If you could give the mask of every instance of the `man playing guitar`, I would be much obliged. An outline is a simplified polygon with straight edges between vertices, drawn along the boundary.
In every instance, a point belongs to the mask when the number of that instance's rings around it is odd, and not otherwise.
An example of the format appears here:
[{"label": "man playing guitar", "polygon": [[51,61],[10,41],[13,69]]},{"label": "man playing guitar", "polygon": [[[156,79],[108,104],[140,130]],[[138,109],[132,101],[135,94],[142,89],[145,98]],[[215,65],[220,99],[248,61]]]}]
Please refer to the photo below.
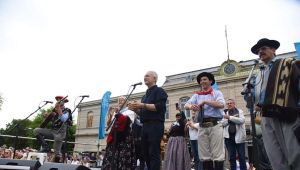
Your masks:
[{"label": "man playing guitar", "polygon": [[[54,143],[53,146],[55,154],[55,157],[54,162],[59,162],[59,161],[61,157],[61,148],[64,140],[66,136],[66,132],[68,124],[73,120],[70,119],[71,111],[71,110],[65,107],[64,104],[68,102],[67,95],[66,97],[60,96],[56,96],[55,98],[57,102],[54,109],[53,109],[52,113],[46,113],[46,117],[45,121],[41,124],[40,128],[35,128],[33,132],[36,137],[38,142],[41,146],[41,148],[40,152],[48,152],[51,150],[50,149],[44,138],[50,139],[54,139]],[[50,120],[52,123],[51,129],[46,128],[46,124],[47,125]]]}]

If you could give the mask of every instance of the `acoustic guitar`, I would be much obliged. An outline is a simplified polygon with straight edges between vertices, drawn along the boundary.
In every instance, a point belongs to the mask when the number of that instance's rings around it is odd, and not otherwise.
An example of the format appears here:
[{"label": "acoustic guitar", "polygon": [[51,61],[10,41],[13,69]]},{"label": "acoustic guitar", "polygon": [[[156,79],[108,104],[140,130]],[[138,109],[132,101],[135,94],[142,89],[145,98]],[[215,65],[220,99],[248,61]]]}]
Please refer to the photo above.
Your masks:
[{"label": "acoustic guitar", "polygon": [[[41,123],[40,128],[45,128],[47,125],[57,113],[55,112],[55,108],[54,108],[51,113],[47,116],[43,122]],[[58,100],[56,104],[61,104],[61,102],[63,102],[68,96],[69,95],[66,96],[60,100],[59,101]]]}]

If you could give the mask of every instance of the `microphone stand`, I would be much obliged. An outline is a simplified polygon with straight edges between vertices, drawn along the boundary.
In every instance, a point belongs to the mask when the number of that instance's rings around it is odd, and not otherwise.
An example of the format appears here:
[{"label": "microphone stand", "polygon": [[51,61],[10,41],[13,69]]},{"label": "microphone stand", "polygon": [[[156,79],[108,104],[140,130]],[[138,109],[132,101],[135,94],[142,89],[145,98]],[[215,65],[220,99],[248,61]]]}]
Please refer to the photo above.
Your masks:
[{"label": "microphone stand", "polygon": [[[118,116],[118,114],[122,114],[120,112],[123,108],[128,100],[132,93],[135,89],[137,85],[141,85],[139,84],[136,84],[132,85],[133,87],[131,91],[127,96],[124,103],[123,103],[118,112],[114,117],[114,118],[110,123],[106,130],[107,132],[111,127],[114,128],[112,127],[118,128],[116,124],[114,123],[118,120],[116,120]],[[113,133],[113,155],[117,155],[115,154],[116,152],[117,137],[117,133],[116,131],[112,131]],[[112,170],[116,170],[117,169],[116,167],[118,164],[118,159],[119,159],[118,157],[116,163],[113,162],[112,165]],[[112,128],[111,130],[113,130]]]},{"label": "microphone stand", "polygon": [[[67,143],[68,139],[69,125],[67,125],[66,134],[66,135],[63,146],[64,146],[63,153],[63,159],[62,161],[64,164],[66,156],[65,155],[67,152]],[[80,104],[81,104],[84,98],[88,96],[81,96],[81,100],[79,102],[70,114],[69,116],[69,118],[71,114],[72,115],[78,107],[79,105]],[[63,124],[67,122],[67,121],[63,123]]]},{"label": "microphone stand", "polygon": [[15,157],[15,153],[17,149],[18,136],[19,134],[20,123],[26,120],[39,110],[49,103],[50,102],[45,102],[42,106],[38,106],[38,107],[35,111],[30,114],[25,118],[17,123],[16,123],[14,127],[12,127],[10,131],[14,130],[16,127],[15,136],[14,145],[13,160]]},{"label": "microphone stand", "polygon": [[[244,83],[241,85],[243,85],[243,89],[241,93],[243,96],[244,94],[244,98],[246,101],[246,106],[249,110],[251,118],[252,137],[252,141],[253,149],[254,150],[255,147],[253,146],[256,146],[256,137],[255,120],[254,103],[254,96],[252,92],[251,92],[254,87],[254,86],[251,82],[252,77],[253,79],[253,72],[255,68],[258,63],[258,60],[253,61],[255,62],[254,65],[253,65],[248,77]],[[257,163],[256,159],[255,161],[254,158],[254,153],[256,152],[252,151],[252,157],[253,163]]]},{"label": "microphone stand", "polygon": [[[117,114],[121,113],[120,112],[123,108],[126,103],[134,90],[135,90],[136,86],[136,85],[133,85],[133,89],[131,91],[127,96],[124,103],[122,105],[119,110]],[[116,116],[114,116],[113,120],[112,120],[106,129],[107,132],[112,126],[116,120]],[[140,84],[136,84],[138,85]]]}]

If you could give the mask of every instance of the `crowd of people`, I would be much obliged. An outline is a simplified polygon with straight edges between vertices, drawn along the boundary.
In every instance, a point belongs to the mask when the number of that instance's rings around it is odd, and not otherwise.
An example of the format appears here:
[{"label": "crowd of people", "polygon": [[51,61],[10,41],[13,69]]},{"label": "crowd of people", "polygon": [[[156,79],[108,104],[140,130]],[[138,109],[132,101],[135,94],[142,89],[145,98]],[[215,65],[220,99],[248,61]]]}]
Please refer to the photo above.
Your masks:
[{"label": "crowd of people", "polygon": [[[12,147],[7,147],[5,144],[0,147],[0,158],[13,159],[14,155],[13,156],[14,152],[14,148]],[[37,150],[27,147],[26,148],[18,150],[15,151],[15,159],[21,159],[26,160],[29,152],[37,152]]]},{"label": "crowd of people", "polygon": [[[90,154],[74,153],[70,155],[66,156],[65,162],[64,163],[70,164],[83,165],[87,167],[100,167],[102,166],[103,158],[103,153],[106,151],[104,150],[103,149],[97,157],[95,153]],[[39,158],[34,154],[32,153],[41,153],[37,150],[29,147],[15,151],[15,157],[13,156],[14,152],[14,148],[12,147],[8,147],[4,145],[0,147],[0,158],[5,159],[13,159],[26,160],[34,160],[32,159],[38,160]],[[55,155],[54,149],[50,149],[50,150],[47,154],[47,160],[43,160],[46,162],[52,162]],[[33,155],[35,155],[34,158],[28,158],[30,152],[32,156]]]}]

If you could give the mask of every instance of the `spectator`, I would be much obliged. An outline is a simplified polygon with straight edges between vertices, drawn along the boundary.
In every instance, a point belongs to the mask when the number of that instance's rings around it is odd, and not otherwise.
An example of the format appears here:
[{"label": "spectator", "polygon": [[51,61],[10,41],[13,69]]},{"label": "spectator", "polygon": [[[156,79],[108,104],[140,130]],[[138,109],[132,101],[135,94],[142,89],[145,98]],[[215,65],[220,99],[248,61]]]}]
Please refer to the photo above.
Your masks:
[{"label": "spectator", "polygon": [[192,119],[187,122],[187,126],[189,130],[189,134],[190,140],[191,149],[194,160],[194,166],[195,170],[203,170],[203,164],[199,157],[198,150],[198,129],[197,127],[193,127],[190,125],[197,122],[195,112],[192,112]]},{"label": "spectator", "polygon": [[190,170],[191,168],[191,163],[186,141],[184,136],[185,134],[184,130],[185,128],[185,123],[181,113],[177,113],[176,116],[176,122],[172,123],[172,124],[169,131],[169,139],[167,145],[166,153],[166,157],[164,165],[165,170]]},{"label": "spectator", "polygon": [[228,99],[226,103],[227,107],[228,108],[224,110],[224,117],[222,122],[224,127],[224,132],[225,144],[229,154],[229,158],[231,170],[235,170],[237,169],[236,160],[236,154],[238,154],[240,165],[240,169],[243,170],[247,170],[245,156],[245,145],[246,137],[245,122],[245,118],[242,110],[236,108],[234,99]]}]

